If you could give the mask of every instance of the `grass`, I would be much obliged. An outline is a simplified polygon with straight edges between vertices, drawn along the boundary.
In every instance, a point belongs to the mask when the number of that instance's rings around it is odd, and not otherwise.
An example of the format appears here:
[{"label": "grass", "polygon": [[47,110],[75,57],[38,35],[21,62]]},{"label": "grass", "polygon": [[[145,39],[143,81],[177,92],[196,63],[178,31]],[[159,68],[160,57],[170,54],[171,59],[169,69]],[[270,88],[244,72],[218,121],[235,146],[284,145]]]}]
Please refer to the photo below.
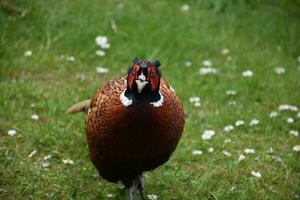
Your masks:
[{"label": "grass", "polygon": [[[0,199],[107,199],[107,194],[111,193],[115,195],[114,199],[125,199],[125,193],[121,187],[102,180],[97,181],[92,178],[96,171],[88,158],[84,129],[84,119],[83,115],[69,116],[63,115],[67,108],[75,102],[91,97],[98,87],[112,78],[123,74],[135,56],[161,60],[163,75],[174,87],[184,106],[186,115],[186,124],[184,134],[175,152],[167,164],[145,175],[146,194],[155,194],[161,199],[291,199],[300,194],[300,154],[293,151],[293,146],[300,144],[300,138],[288,135],[289,130],[300,130],[299,118],[292,112],[281,112],[276,119],[269,119],[270,112],[276,110],[280,104],[291,104],[299,107],[300,92],[299,65],[297,58],[300,54],[300,40],[299,1],[198,1],[121,1],[117,0],[111,1],[17,1],[3,1],[0,15]],[[105,57],[96,57],[95,52],[98,48],[95,42],[96,35],[107,35],[111,46]],[[260,125],[253,127],[246,125],[235,129],[230,133],[224,133],[223,128],[239,119],[245,120],[247,124],[253,118],[260,119]],[[205,59],[211,60],[218,73],[213,75],[201,76],[198,71]],[[247,147],[255,149],[256,153],[247,157],[243,162],[237,162],[237,156]],[[217,133],[211,140],[205,141],[200,138],[205,129],[213,129]],[[188,102],[190,96],[201,96],[202,107],[196,108]],[[110,69],[110,74],[100,75],[95,73],[95,66],[104,66]],[[41,167],[44,155],[52,154],[49,168]],[[272,146],[275,155],[280,156],[283,162],[277,162],[266,152]],[[240,74],[247,69],[254,71],[254,76],[246,79]],[[286,69],[286,73],[279,75],[274,72],[274,67],[282,66]],[[185,2],[191,6],[189,12],[181,12],[180,8]],[[62,159],[73,159],[76,164],[68,166],[62,163]],[[61,55],[75,56],[75,62],[67,62]],[[237,92],[236,97],[230,97],[225,94],[230,88]],[[201,149],[204,153],[200,156],[191,156],[194,149]],[[263,176],[259,179],[251,176],[251,171],[259,171]],[[111,20],[116,20],[118,30],[114,32],[111,27]],[[18,133],[12,137],[6,134],[9,129],[15,129]],[[225,56],[220,53],[223,48],[230,48],[230,54]],[[293,117],[296,121],[291,124],[285,122],[287,116]],[[231,152],[233,157],[227,157],[222,154],[222,149]],[[184,67],[184,60],[189,60],[193,63],[190,68]],[[32,50],[33,54],[30,58],[23,55],[26,50]],[[32,114],[38,114],[40,118],[37,122],[30,118]],[[20,16],[18,10],[27,11],[25,17]],[[206,151],[210,146],[216,150],[211,154]],[[32,158],[27,157],[34,150],[38,151]],[[232,106],[228,105],[231,100],[236,100],[236,105]],[[77,78],[82,74],[86,77],[83,81]],[[224,139],[231,139],[231,143],[224,144]],[[10,9],[12,4],[18,9]]]}]

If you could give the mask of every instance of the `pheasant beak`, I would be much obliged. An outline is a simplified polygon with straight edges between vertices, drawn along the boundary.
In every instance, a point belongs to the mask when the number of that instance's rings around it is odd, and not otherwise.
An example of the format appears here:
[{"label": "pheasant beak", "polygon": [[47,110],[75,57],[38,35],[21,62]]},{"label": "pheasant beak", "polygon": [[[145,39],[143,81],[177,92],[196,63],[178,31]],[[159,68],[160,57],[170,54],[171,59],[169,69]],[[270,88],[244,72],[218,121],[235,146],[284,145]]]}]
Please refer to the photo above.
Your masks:
[{"label": "pheasant beak", "polygon": [[138,93],[141,93],[143,89],[148,83],[148,81],[146,79],[145,75],[142,73],[144,72],[142,72],[135,81],[137,85],[138,89]]}]

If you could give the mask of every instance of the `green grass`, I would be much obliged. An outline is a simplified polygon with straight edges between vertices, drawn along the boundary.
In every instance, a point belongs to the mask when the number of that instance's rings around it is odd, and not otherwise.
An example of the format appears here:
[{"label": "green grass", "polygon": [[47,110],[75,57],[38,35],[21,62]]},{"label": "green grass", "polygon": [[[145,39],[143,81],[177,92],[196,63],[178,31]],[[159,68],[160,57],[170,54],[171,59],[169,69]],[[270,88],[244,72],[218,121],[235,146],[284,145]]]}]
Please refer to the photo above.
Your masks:
[{"label": "green grass", "polygon": [[[84,129],[84,115],[64,116],[66,109],[74,103],[91,97],[99,86],[111,79],[124,73],[134,57],[161,60],[163,75],[174,87],[184,106],[186,115],[186,124],[184,134],[175,152],[168,163],[152,172],[145,173],[146,194],[157,194],[159,199],[291,199],[300,193],[300,154],[293,151],[293,146],[300,144],[300,138],[288,135],[289,130],[300,130],[299,118],[292,112],[281,112],[277,118],[271,120],[268,115],[281,104],[290,104],[300,107],[300,73],[297,58],[300,54],[300,28],[299,1],[200,1],[121,1],[117,0],[111,1],[22,1],[18,0],[10,3],[27,12],[24,18],[15,12],[9,12],[7,6],[1,6],[0,15],[0,199],[107,199],[106,194],[111,193],[116,195],[113,199],[125,199],[126,195],[121,187],[102,180],[97,181],[92,178],[96,171],[88,158]],[[98,48],[95,42],[96,35],[107,35],[111,46],[105,57],[98,57],[94,53]],[[198,72],[205,59],[210,59],[219,73],[202,77]],[[245,119],[246,125],[235,129],[229,133],[224,133],[223,128],[239,119]],[[247,147],[256,149],[255,155],[247,155],[245,161],[237,162],[237,156]],[[217,133],[211,140],[203,141],[200,136],[205,129],[213,129]],[[189,101],[190,96],[201,96],[202,107],[196,109]],[[110,74],[100,75],[95,73],[95,66],[103,66],[110,69]],[[275,161],[266,151],[271,147],[275,150],[273,154],[282,157],[283,163]],[[44,155],[52,154],[49,168],[41,167]],[[253,70],[254,74],[252,78],[245,78],[240,74],[247,69]],[[260,119],[260,125],[251,128],[247,123],[254,118]],[[279,75],[274,72],[274,67],[283,66],[286,70],[285,74]],[[181,12],[180,8],[185,2],[191,6],[189,12]],[[228,89],[234,89],[238,94],[234,97],[229,97],[225,94]],[[62,159],[73,159],[76,164],[68,166],[62,163]],[[71,55],[75,57],[75,62],[68,62],[60,55]],[[261,172],[262,178],[258,179],[250,175],[252,170]],[[111,28],[111,20],[115,20],[119,29],[115,33]],[[192,156],[192,150],[201,149],[204,153],[200,156]],[[11,137],[6,134],[9,129],[17,129],[17,135]],[[230,54],[225,56],[220,53],[223,48],[230,48]],[[184,67],[184,60],[190,60],[193,64],[191,68]],[[222,149],[231,152],[233,157],[225,157],[222,153]],[[289,116],[295,119],[294,124],[289,124],[284,120]],[[25,50],[32,50],[33,54],[30,58],[24,56]],[[30,118],[32,114],[38,114],[40,118],[37,122]],[[231,99],[237,101],[235,106],[227,105]],[[27,156],[34,150],[38,151],[31,159]],[[211,146],[216,150],[210,154],[206,150]],[[85,75],[85,80],[78,80],[77,75]],[[231,139],[231,143],[224,144],[224,139]],[[36,106],[31,108],[32,102]]]}]

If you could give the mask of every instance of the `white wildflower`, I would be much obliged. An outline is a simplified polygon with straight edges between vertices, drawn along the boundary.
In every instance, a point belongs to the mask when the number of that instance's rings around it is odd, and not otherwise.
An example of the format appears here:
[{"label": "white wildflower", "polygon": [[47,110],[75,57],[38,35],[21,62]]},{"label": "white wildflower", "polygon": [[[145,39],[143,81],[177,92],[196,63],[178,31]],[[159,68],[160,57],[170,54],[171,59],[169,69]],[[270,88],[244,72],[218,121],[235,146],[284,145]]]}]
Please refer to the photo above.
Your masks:
[{"label": "white wildflower", "polygon": [[294,119],[290,117],[286,119],[287,123],[291,123],[290,124],[294,122]]},{"label": "white wildflower", "polygon": [[106,55],[106,52],[102,50],[99,50],[95,51],[95,54],[98,56],[102,57]]},{"label": "white wildflower", "polygon": [[279,104],[278,110],[280,111],[284,111],[289,110],[290,111],[297,112],[298,110],[297,106],[290,105],[286,104],[281,104],[280,106]]},{"label": "white wildflower", "polygon": [[232,106],[236,105],[236,101],[234,100],[232,100],[228,102],[228,105]]},{"label": "white wildflower", "polygon": [[224,49],[223,48],[221,52],[223,55],[227,55],[230,51],[229,49],[225,48]]},{"label": "white wildflower", "polygon": [[272,156],[271,158],[276,161],[278,162],[282,162],[282,161],[281,157],[277,156]]},{"label": "white wildflower", "polygon": [[269,118],[275,118],[279,115],[278,114],[276,111],[272,111],[274,112],[271,112],[269,116],[271,117]]},{"label": "white wildflower", "polygon": [[73,56],[68,56],[67,58],[66,56],[66,61],[70,62],[74,62],[75,61],[75,57]]},{"label": "white wildflower", "polygon": [[44,158],[44,160],[48,160],[52,157],[50,153],[49,155],[44,156],[43,160]]},{"label": "white wildflower", "polygon": [[201,105],[201,103],[199,102],[195,102],[194,105],[196,107],[200,107]]},{"label": "white wildflower", "polygon": [[32,51],[30,50],[28,50],[24,52],[24,56],[27,57],[28,57],[32,56]]},{"label": "white wildflower", "polygon": [[285,69],[282,67],[277,67],[274,69],[275,73],[280,74],[281,74],[285,73]]},{"label": "white wildflower", "polygon": [[224,141],[225,145],[227,143],[231,143],[231,139],[225,139]]},{"label": "white wildflower", "polygon": [[299,131],[291,130],[290,129],[289,134],[293,136],[298,137],[299,133],[297,132]]},{"label": "white wildflower", "polygon": [[64,159],[63,162],[64,164],[68,164],[73,165],[74,163],[74,161],[70,159]]},{"label": "white wildflower", "polygon": [[212,147],[211,146],[208,150],[209,154],[210,153],[214,152],[214,148]]},{"label": "white wildflower", "polygon": [[40,117],[36,114],[32,115],[31,114],[31,119],[36,120],[40,119],[38,118]]},{"label": "white wildflower", "polygon": [[271,147],[266,151],[268,154],[272,154],[273,152],[273,148]]},{"label": "white wildflower", "polygon": [[187,67],[191,67],[192,66],[192,62],[187,60],[187,61],[184,62],[184,65]]},{"label": "white wildflower", "polygon": [[103,49],[111,48],[110,47],[110,43],[109,45],[108,40],[106,36],[97,36],[95,39],[97,45],[98,45]]},{"label": "white wildflower", "polygon": [[253,72],[251,70],[247,70],[243,72],[242,71],[242,76],[247,77],[252,77],[253,76]]},{"label": "white wildflower", "polygon": [[96,73],[100,74],[104,74],[109,73],[109,69],[102,67],[98,66],[100,67],[96,67]]},{"label": "white wildflower", "polygon": [[33,103],[31,103],[30,106],[31,108],[35,108],[35,104]]},{"label": "white wildflower", "polygon": [[300,145],[297,145],[293,147],[293,151],[298,152],[300,151]]},{"label": "white wildflower", "polygon": [[201,136],[203,140],[210,140],[212,137],[213,136],[215,135],[215,131],[213,130],[205,130],[202,135],[203,136]]},{"label": "white wildflower", "polygon": [[218,71],[214,68],[210,67],[203,67],[201,68],[200,68],[199,72],[201,75],[216,74],[217,72]]},{"label": "white wildflower", "polygon": [[151,200],[157,200],[158,199],[157,195],[153,194],[151,194],[147,195],[148,199]]},{"label": "white wildflower", "polygon": [[250,148],[245,148],[244,151],[246,154],[254,154],[255,152],[255,150]]},{"label": "white wildflower", "polygon": [[204,153],[200,150],[193,150],[192,155],[202,155]]},{"label": "white wildflower", "polygon": [[227,132],[229,132],[233,130],[234,128],[234,126],[232,125],[228,125],[224,127],[224,131]]},{"label": "white wildflower", "polygon": [[9,136],[13,136],[17,133],[16,130],[12,129],[10,130],[8,130],[8,134]]},{"label": "white wildflower", "polygon": [[35,150],[31,152],[28,157],[30,158],[34,156],[37,152],[36,150]]},{"label": "white wildflower", "polygon": [[251,175],[257,178],[261,178],[262,176],[260,172],[252,171],[251,170]]},{"label": "white wildflower", "polygon": [[209,60],[204,60],[202,63],[203,65],[207,67],[211,67],[212,66],[212,62]]},{"label": "white wildflower", "polygon": [[260,123],[259,120],[254,118],[254,119],[251,120],[249,124],[251,126],[255,126],[259,124]]},{"label": "white wildflower", "polygon": [[84,81],[85,79],[85,75],[83,74],[77,74],[76,76],[76,80],[77,79],[81,81]]},{"label": "white wildflower", "polygon": [[189,100],[190,103],[200,102],[200,97],[196,96],[192,96],[194,97],[190,97]]},{"label": "white wildflower", "polygon": [[229,152],[224,150],[222,152],[225,156],[230,157],[233,155]]},{"label": "white wildflower", "polygon": [[116,196],[115,195],[110,193],[106,195],[108,198],[112,198]]},{"label": "white wildflower", "polygon": [[234,90],[227,90],[226,93],[226,95],[231,96],[232,96],[236,95],[236,91]]},{"label": "white wildflower", "polygon": [[235,122],[235,126],[238,126],[236,127],[241,126],[245,124],[245,121],[243,120],[238,120]]},{"label": "white wildflower", "polygon": [[238,159],[239,162],[245,159],[247,157],[245,155],[241,154],[239,154]]},{"label": "white wildflower", "polygon": [[48,168],[50,165],[50,163],[48,162],[44,162],[41,164],[43,168]]},{"label": "white wildflower", "polygon": [[300,112],[297,113],[297,118],[300,118]]},{"label": "white wildflower", "polygon": [[185,12],[189,11],[190,7],[189,5],[185,4],[184,3],[181,7],[181,11],[184,12]]}]

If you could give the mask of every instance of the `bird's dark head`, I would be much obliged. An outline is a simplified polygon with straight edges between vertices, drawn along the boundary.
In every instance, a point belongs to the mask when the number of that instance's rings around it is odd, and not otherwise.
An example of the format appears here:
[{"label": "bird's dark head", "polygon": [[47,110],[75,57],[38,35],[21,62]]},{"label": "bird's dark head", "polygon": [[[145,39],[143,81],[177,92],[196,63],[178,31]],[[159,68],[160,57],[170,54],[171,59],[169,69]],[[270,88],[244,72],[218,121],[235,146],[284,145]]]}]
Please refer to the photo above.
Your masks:
[{"label": "bird's dark head", "polygon": [[138,95],[156,93],[158,93],[159,89],[160,83],[161,74],[158,68],[161,65],[159,61],[153,61],[155,62],[145,60],[141,60],[136,58],[133,61],[133,65],[129,68],[128,72],[127,81],[127,89],[134,93]]}]

